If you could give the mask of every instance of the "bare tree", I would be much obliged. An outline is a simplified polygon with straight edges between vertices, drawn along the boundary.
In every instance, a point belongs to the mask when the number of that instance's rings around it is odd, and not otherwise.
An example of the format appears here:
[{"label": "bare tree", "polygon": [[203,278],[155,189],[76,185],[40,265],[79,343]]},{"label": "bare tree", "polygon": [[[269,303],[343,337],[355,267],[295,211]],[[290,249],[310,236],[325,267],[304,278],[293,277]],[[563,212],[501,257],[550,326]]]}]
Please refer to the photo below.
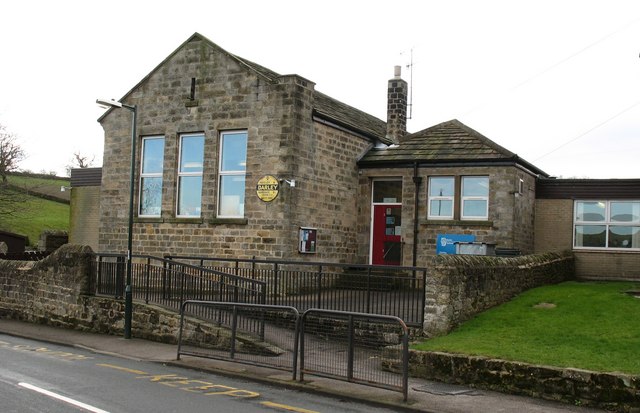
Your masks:
[{"label": "bare tree", "polygon": [[74,155],[74,159],[76,163],[79,168],[86,168],[91,167],[95,159],[95,155],[93,155],[90,160],[88,155],[83,155],[79,152],[75,152]]},{"label": "bare tree", "polygon": [[76,168],[88,168],[92,166],[95,159],[95,155],[91,156],[82,154],[78,151],[73,154],[73,158],[71,159],[71,163],[66,166],[66,171],[68,176],[70,177],[71,169]]},{"label": "bare tree", "polygon": [[17,139],[14,134],[7,131],[4,125],[0,124],[0,176],[4,185],[7,181],[7,175],[12,172],[18,169],[18,165],[26,156],[25,152],[17,141]]},{"label": "bare tree", "polygon": [[24,194],[10,187],[7,178],[8,174],[17,170],[20,162],[26,157],[26,153],[19,144],[15,135],[7,131],[5,126],[0,123],[0,214],[0,218],[12,216],[17,210],[25,208],[24,201]]}]

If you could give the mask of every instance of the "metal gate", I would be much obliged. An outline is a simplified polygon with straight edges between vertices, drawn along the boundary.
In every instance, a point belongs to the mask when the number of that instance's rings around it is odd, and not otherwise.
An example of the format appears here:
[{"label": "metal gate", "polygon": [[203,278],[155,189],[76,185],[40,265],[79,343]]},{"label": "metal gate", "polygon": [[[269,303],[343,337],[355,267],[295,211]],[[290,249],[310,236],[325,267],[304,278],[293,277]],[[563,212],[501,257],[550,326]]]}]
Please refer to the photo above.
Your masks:
[{"label": "metal gate", "polygon": [[[279,369],[291,372],[294,380],[299,370],[299,379],[303,382],[305,374],[330,378],[402,392],[406,402],[408,391],[408,329],[405,323],[397,317],[362,313],[309,309],[300,315],[294,307],[281,306],[188,300],[182,306],[177,355],[178,361],[182,355],[216,359]],[[201,320],[208,320],[211,325],[203,325]],[[225,327],[225,332],[221,331],[218,327]]]},{"label": "metal gate", "polygon": [[[361,313],[310,309],[301,316],[300,351],[300,380],[304,380],[304,373],[402,392],[406,402],[408,391],[408,327],[399,317]],[[396,372],[389,371],[401,365],[401,371]]]},{"label": "metal gate", "polygon": [[[298,353],[299,313],[294,307],[268,305],[188,300],[182,303],[177,355],[178,361],[181,355],[185,355],[237,362],[273,368],[292,372],[293,380],[296,380]],[[204,325],[198,320],[205,320],[210,323],[210,327]],[[225,327],[224,333],[216,327]]]}]

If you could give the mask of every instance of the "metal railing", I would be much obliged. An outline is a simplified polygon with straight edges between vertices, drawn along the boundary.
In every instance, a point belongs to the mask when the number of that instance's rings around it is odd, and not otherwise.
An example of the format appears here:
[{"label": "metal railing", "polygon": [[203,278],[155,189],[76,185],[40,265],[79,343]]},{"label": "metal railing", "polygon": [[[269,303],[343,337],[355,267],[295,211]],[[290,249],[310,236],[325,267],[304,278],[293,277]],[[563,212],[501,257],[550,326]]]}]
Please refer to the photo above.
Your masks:
[{"label": "metal railing", "polygon": [[[279,369],[291,372],[295,381],[297,372],[299,323],[300,317],[298,312],[294,307],[188,300],[183,303],[180,313],[180,325],[177,354],[177,359],[184,355],[230,361]],[[210,322],[213,327],[223,326],[230,330],[228,335],[217,332],[207,332],[205,326],[198,322],[190,324],[188,319],[190,315]]]},{"label": "metal railing", "polygon": [[426,275],[427,269],[416,267],[382,266],[317,262],[306,262],[278,260],[217,258],[193,256],[173,256],[169,255],[164,258],[173,262],[181,262],[250,279],[266,282],[265,304],[292,306],[302,312],[310,308],[316,308],[396,316],[404,320],[408,326],[422,327],[424,318]]},{"label": "metal railing", "polygon": [[[408,328],[402,320],[396,317],[349,312],[309,309],[300,316],[295,307],[187,300],[181,305],[177,357],[179,361],[182,355],[208,358],[274,368],[291,372],[294,381],[299,370],[299,381],[304,381],[305,374],[329,378],[401,392],[406,402],[408,394]],[[227,332],[220,334],[219,327],[229,328]],[[196,315],[198,319],[190,320],[190,315]],[[201,320],[209,320],[211,324],[203,324]],[[221,313],[225,321],[219,322]]]},{"label": "metal railing", "polygon": [[[187,300],[223,301],[241,303],[264,303],[266,294],[266,283],[262,281],[248,278],[211,269],[151,256],[143,255],[134,255],[132,265],[132,293],[134,299],[142,300],[173,309],[179,310],[182,303]],[[123,254],[97,254],[93,269],[97,283],[96,293],[103,295],[110,295],[120,299],[124,294],[126,258]]]},{"label": "metal railing", "polygon": [[[304,381],[304,373],[402,392],[404,401],[407,401],[408,391],[408,340],[409,334],[407,325],[398,317],[316,309],[308,309],[302,316],[300,326],[300,380]],[[388,370],[401,365],[400,375],[381,368],[385,366]]]}]

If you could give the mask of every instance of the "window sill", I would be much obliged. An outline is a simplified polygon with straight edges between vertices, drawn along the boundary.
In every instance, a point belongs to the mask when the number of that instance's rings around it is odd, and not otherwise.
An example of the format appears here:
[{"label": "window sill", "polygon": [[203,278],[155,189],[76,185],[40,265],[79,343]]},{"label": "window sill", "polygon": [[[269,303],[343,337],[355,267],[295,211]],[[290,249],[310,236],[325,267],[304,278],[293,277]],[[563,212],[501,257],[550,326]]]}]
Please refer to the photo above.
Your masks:
[{"label": "window sill", "polygon": [[244,218],[212,218],[209,222],[210,224],[217,225],[231,224],[234,225],[247,225],[248,223],[248,219]]},{"label": "window sill", "polygon": [[168,218],[163,220],[163,222],[168,223],[175,223],[194,224],[201,224],[204,222],[202,218]]},{"label": "window sill", "polygon": [[573,252],[578,253],[593,253],[626,254],[640,254],[640,249],[636,248],[635,249],[631,248],[616,248],[594,247],[573,247]]},{"label": "window sill", "polygon": [[139,223],[162,223],[166,221],[162,218],[158,217],[136,217],[135,219],[134,217],[134,222]]},{"label": "window sill", "polygon": [[424,224],[431,226],[474,226],[493,227],[493,221],[485,221],[463,220],[427,220]]}]

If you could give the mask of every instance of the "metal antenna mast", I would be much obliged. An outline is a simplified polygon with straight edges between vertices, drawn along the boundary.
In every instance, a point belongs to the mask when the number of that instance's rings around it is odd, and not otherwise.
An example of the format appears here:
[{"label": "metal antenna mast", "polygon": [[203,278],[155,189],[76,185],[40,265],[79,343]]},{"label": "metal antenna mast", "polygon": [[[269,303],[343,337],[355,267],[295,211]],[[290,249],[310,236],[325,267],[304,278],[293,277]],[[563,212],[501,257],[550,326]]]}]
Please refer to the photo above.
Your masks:
[{"label": "metal antenna mast", "polygon": [[405,67],[409,68],[410,73],[409,92],[409,101],[408,105],[409,109],[409,114],[407,118],[408,119],[412,119],[412,112],[413,102],[412,104],[413,96],[413,91],[412,93],[413,85],[413,48],[411,48],[410,51],[410,63]]}]

